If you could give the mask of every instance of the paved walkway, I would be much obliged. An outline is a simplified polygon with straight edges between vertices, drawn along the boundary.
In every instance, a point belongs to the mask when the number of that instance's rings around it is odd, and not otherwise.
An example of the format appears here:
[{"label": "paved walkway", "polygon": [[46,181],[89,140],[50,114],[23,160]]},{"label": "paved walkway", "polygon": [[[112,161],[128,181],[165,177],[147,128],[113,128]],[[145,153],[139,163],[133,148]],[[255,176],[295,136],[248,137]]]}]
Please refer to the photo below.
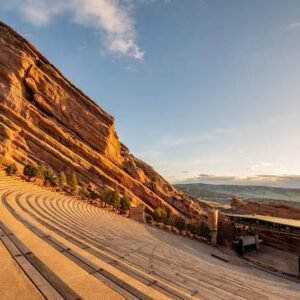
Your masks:
[{"label": "paved walkway", "polygon": [[[0,219],[30,250],[41,261],[65,284],[80,297],[87,299],[190,299],[195,298],[210,299],[300,299],[300,288],[299,284],[241,265],[223,262],[211,256],[212,251],[218,255],[218,250],[207,245],[162,231],[95,207],[82,201],[40,188],[34,185],[11,177],[7,177],[0,173]],[[34,286],[7,255],[8,259],[14,267],[8,272],[13,276],[13,272],[18,272],[21,284],[19,288],[27,295],[34,289],[37,298],[44,296],[35,290]],[[2,271],[0,275],[0,283],[4,275]],[[6,251],[2,245],[1,251]]]}]

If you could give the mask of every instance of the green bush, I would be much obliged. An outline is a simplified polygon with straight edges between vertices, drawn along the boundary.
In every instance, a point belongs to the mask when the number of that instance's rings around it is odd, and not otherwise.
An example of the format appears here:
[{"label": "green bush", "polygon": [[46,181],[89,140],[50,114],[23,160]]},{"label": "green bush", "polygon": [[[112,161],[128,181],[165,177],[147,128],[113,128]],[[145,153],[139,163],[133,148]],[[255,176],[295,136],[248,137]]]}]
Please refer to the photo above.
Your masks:
[{"label": "green bush", "polygon": [[178,216],[175,218],[174,225],[180,232],[184,230],[185,228],[186,230],[186,223],[185,219],[179,216]]},{"label": "green bush", "polygon": [[90,195],[89,191],[87,190],[86,186],[83,186],[80,190],[80,195],[83,197],[88,198]]},{"label": "green bush", "polygon": [[192,233],[194,234],[196,230],[196,224],[194,223],[188,223],[187,226],[187,230]]},{"label": "green bush", "polygon": [[191,233],[196,235],[201,236],[208,238],[210,236],[210,232],[209,227],[203,222],[200,221],[196,222],[187,224],[187,230],[191,232]]},{"label": "green bush", "polygon": [[37,168],[37,177],[41,179],[44,179],[45,177],[45,175],[46,169],[44,165],[38,165]]},{"label": "green bush", "polygon": [[105,189],[102,194],[101,196],[101,200],[105,203],[105,208],[110,202],[110,198],[112,195],[111,191],[112,193],[112,191],[108,189]]},{"label": "green bush", "polygon": [[23,172],[24,176],[26,176],[28,181],[29,181],[33,178],[36,178],[38,173],[38,168],[32,164],[27,164],[24,168]]},{"label": "green bush", "polygon": [[168,221],[168,216],[166,211],[165,208],[164,208],[159,207],[155,209],[153,215],[154,220],[159,223],[163,223],[166,224]]},{"label": "green bush", "polygon": [[17,167],[15,163],[11,163],[13,164],[8,165],[5,169],[6,174],[10,176],[16,174],[17,170]]},{"label": "green bush", "polygon": [[49,185],[53,186],[56,186],[57,184],[57,178],[54,171],[51,167],[49,167],[45,170],[44,177],[44,183],[47,187]]},{"label": "green bush", "polygon": [[119,209],[120,205],[120,196],[118,188],[116,188],[113,192],[111,199],[111,203],[110,203],[112,206],[114,211],[116,209],[114,208]]},{"label": "green bush", "polygon": [[127,209],[128,211],[131,207],[130,199],[129,198],[127,194],[128,193],[123,193],[125,194],[121,197],[120,202],[120,208],[119,206],[121,214],[126,212]]},{"label": "green bush", "polygon": [[152,224],[153,220],[153,217],[152,216],[147,214],[145,218],[147,223],[150,224]]},{"label": "green bush", "polygon": [[72,173],[71,179],[70,181],[70,185],[72,192],[76,193],[78,190],[78,184],[77,177],[76,173]]},{"label": "green bush", "polygon": [[90,194],[90,198],[93,200],[99,200],[99,196],[97,192],[93,191],[91,191]]},{"label": "green bush", "polygon": [[67,178],[64,172],[60,172],[58,178],[58,183],[61,190],[63,190],[67,184]]},{"label": "green bush", "polygon": [[105,208],[107,204],[112,206],[114,211],[116,207],[118,209],[120,206],[120,197],[118,188],[114,189],[116,190],[111,190],[109,189],[105,190],[102,196],[102,199],[105,203]]}]

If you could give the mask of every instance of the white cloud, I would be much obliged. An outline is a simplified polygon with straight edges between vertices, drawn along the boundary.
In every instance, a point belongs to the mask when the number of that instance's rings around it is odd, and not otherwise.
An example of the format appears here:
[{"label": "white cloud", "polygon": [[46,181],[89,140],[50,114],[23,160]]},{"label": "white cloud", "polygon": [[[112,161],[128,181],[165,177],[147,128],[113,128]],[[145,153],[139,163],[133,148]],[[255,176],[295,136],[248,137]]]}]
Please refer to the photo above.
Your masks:
[{"label": "white cloud", "polygon": [[264,163],[255,164],[250,167],[250,170],[256,172],[265,172],[270,170],[271,167],[272,169],[273,164],[268,162],[262,162]]},{"label": "white cloud", "polygon": [[67,0],[63,1],[59,0],[10,0],[9,3],[4,3],[0,0],[0,5],[4,8],[17,11],[25,20],[36,26],[45,26],[52,22],[57,16],[65,15],[69,17],[71,21],[81,25],[95,29],[104,33],[104,45],[106,50],[113,55],[130,57],[138,60],[142,60],[144,56],[144,52],[140,48],[137,43],[137,36],[133,14],[133,10],[138,0]]},{"label": "white cloud", "polygon": [[185,180],[177,181],[174,183],[196,183],[201,182],[199,183],[214,184],[242,185],[259,186],[271,186],[275,187],[296,188],[300,188],[300,175],[291,175],[287,174],[279,175],[259,175],[243,177],[233,176],[227,176],[207,174],[199,174],[198,176],[192,177]]},{"label": "white cloud", "polygon": [[290,24],[289,23],[288,28],[292,30],[292,29],[296,29],[296,28],[300,27],[300,22],[295,22]]}]

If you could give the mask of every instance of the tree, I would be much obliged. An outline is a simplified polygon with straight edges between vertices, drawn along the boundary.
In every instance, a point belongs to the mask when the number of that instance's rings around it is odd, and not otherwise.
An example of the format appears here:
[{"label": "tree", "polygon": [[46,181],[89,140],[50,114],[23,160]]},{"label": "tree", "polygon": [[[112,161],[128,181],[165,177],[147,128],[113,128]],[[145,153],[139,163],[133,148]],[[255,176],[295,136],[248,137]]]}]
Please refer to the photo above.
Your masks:
[{"label": "tree", "polygon": [[78,190],[78,183],[76,173],[72,173],[71,179],[70,182],[70,186],[73,192],[76,193]]},{"label": "tree", "polygon": [[91,195],[89,195],[92,200],[97,200],[98,199],[99,201],[99,195],[96,191],[92,190],[89,194]]},{"label": "tree", "polygon": [[38,168],[32,164],[29,164],[25,166],[23,172],[24,176],[26,176],[28,181],[30,181],[32,178],[37,177],[38,172]]},{"label": "tree", "polygon": [[38,165],[37,168],[37,177],[41,179],[44,179],[45,177],[45,175],[46,169],[44,165]]},{"label": "tree", "polygon": [[112,206],[114,211],[116,207],[118,209],[120,205],[120,196],[119,191],[117,186],[115,190],[111,190],[109,189],[105,190],[102,196],[102,199],[105,203],[105,208],[107,204]]},{"label": "tree", "polygon": [[204,222],[200,222],[200,221],[196,223],[196,233],[194,234],[208,238],[210,237],[210,231],[208,226]]},{"label": "tree", "polygon": [[210,231],[208,226],[204,222],[198,221],[197,222],[189,223],[187,225],[187,230],[191,232],[191,233],[199,236],[203,236],[207,238],[210,236]]},{"label": "tree", "polygon": [[60,189],[63,190],[67,183],[67,178],[64,172],[63,171],[59,173],[58,181]]},{"label": "tree", "polygon": [[172,229],[175,225],[175,223],[177,216],[178,215],[172,214],[169,216],[168,222]]},{"label": "tree", "polygon": [[193,234],[195,234],[196,230],[197,227],[195,223],[188,223],[187,226],[187,230]]},{"label": "tree", "polygon": [[44,177],[44,183],[47,187],[47,185],[56,186],[57,184],[57,178],[54,171],[51,167],[49,167],[45,170]]},{"label": "tree", "polygon": [[109,205],[111,201],[110,199],[112,196],[112,191],[109,189],[105,189],[102,194],[101,198],[104,203],[105,203],[105,207],[106,207],[108,203]]},{"label": "tree", "polygon": [[153,217],[152,216],[147,214],[145,218],[147,223],[150,224],[153,222]]},{"label": "tree", "polygon": [[87,198],[91,195],[90,194],[85,185],[80,189],[80,193],[83,198]]},{"label": "tree", "polygon": [[130,200],[126,192],[125,192],[123,196],[121,197],[120,204],[120,210],[121,214],[126,212],[126,210],[129,210],[131,206]]},{"label": "tree", "polygon": [[111,203],[110,204],[112,205],[113,209],[114,211],[116,207],[118,209],[120,205],[120,196],[118,187],[115,187],[117,188],[113,191],[111,199]]},{"label": "tree", "polygon": [[166,224],[168,220],[168,216],[166,211],[165,208],[164,208],[159,207],[155,209],[153,215],[154,220],[159,223],[163,223]]},{"label": "tree", "polygon": [[174,227],[175,226],[181,233],[186,227],[186,223],[185,219],[179,216],[178,215],[175,219]]},{"label": "tree", "polygon": [[17,167],[15,163],[11,163],[13,164],[8,165],[5,169],[6,174],[10,176],[16,174],[17,170]]}]

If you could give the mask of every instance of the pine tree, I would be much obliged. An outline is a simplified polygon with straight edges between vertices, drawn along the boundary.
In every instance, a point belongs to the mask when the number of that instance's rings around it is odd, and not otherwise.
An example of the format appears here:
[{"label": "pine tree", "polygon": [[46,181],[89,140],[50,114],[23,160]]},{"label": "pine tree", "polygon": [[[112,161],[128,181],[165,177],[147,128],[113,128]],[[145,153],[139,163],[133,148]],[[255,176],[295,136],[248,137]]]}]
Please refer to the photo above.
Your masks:
[{"label": "pine tree", "polygon": [[70,184],[70,186],[72,190],[72,191],[76,193],[78,190],[78,183],[76,173],[72,173]]},{"label": "pine tree", "polygon": [[63,190],[67,183],[67,179],[65,174],[64,172],[60,172],[59,174],[59,178],[58,178],[60,189]]}]

